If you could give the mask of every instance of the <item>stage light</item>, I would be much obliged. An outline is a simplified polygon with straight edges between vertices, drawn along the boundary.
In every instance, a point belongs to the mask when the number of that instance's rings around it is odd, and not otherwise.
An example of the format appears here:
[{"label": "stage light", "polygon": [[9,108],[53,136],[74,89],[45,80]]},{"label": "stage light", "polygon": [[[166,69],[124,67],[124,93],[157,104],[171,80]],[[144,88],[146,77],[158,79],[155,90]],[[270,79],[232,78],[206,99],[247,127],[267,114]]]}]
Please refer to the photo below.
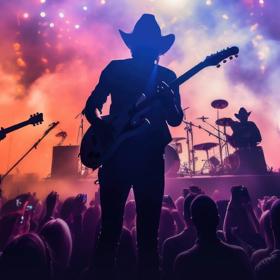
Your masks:
[{"label": "stage light", "polygon": [[40,11],[40,15],[42,18],[46,17],[46,14],[43,10],[41,13]]},{"label": "stage light", "polygon": [[80,27],[80,25],[79,24],[75,24],[74,28],[75,26],[75,29],[79,29]]},{"label": "stage light", "polygon": [[88,7],[87,6],[83,6],[83,10],[86,11],[88,10]]},{"label": "stage light", "polygon": [[208,6],[212,5],[212,1],[210,0],[206,0],[206,5],[208,5]]},{"label": "stage light", "polygon": [[60,18],[64,18],[64,16],[65,16],[63,12],[59,12],[59,16]]},{"label": "stage light", "polygon": [[106,0],[101,0],[100,2],[102,5],[106,4]]},{"label": "stage light", "polygon": [[40,3],[44,4],[46,1],[47,0],[40,0]]},{"label": "stage light", "polygon": [[228,20],[229,18],[229,16],[227,14],[223,14],[222,17],[224,20]]},{"label": "stage light", "polygon": [[26,11],[23,15],[23,18],[27,19],[28,17],[29,19],[29,15]]},{"label": "stage light", "polygon": [[54,23],[52,22],[49,24],[50,28],[53,28],[54,27]]},{"label": "stage light", "polygon": [[264,0],[259,0],[259,4],[262,5],[264,5]]}]

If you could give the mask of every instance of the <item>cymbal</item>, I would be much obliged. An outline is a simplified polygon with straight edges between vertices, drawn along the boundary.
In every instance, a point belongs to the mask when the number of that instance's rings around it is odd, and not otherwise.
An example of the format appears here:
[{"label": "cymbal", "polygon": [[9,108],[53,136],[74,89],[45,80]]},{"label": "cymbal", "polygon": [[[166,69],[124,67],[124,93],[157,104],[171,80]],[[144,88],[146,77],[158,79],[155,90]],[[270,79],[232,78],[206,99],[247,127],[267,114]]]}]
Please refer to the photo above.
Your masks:
[{"label": "cymbal", "polygon": [[232,122],[232,119],[230,118],[219,118],[221,119],[217,119],[215,123],[216,123],[216,125],[222,126],[226,127],[224,126],[230,126]]},{"label": "cymbal", "polygon": [[207,142],[205,143],[198,144],[193,146],[194,150],[202,150],[207,151],[219,145],[217,144],[219,143]]},{"label": "cymbal", "polygon": [[228,101],[222,99],[219,99],[215,100],[211,102],[211,106],[216,109],[222,109],[226,108],[229,104]]},{"label": "cymbal", "polygon": [[174,137],[173,139],[172,137],[172,142],[178,142],[186,139],[186,137]]}]

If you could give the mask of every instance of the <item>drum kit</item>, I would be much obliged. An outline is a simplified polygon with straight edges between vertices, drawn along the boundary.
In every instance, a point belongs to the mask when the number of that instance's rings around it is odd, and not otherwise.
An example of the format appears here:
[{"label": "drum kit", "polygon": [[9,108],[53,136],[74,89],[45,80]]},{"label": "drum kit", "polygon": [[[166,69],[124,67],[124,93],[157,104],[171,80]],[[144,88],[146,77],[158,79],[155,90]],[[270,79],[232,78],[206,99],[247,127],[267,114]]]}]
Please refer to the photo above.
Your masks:
[{"label": "drum kit", "polygon": [[[180,176],[209,175],[218,175],[234,173],[235,170],[239,167],[239,163],[234,153],[230,154],[229,143],[227,139],[227,128],[231,126],[232,120],[231,118],[220,118],[220,111],[228,107],[229,104],[226,100],[218,99],[211,102],[211,107],[217,110],[217,117],[214,124],[211,124],[208,117],[202,116],[196,119],[203,122],[204,126],[196,124],[188,121],[187,122],[185,116],[183,122],[185,125],[184,129],[187,136],[173,138],[171,144],[166,147],[165,156],[165,161],[166,175],[170,177],[180,175]],[[194,128],[206,132],[211,137],[217,140],[214,142],[209,142],[194,144]],[[199,151],[205,152],[204,162],[201,168],[197,171],[197,163],[198,158],[195,153]],[[187,156],[187,162],[180,164],[180,159],[179,155],[183,153],[183,148],[182,143],[184,140],[186,144]],[[217,147],[218,149],[218,156],[210,156],[210,151]]]}]

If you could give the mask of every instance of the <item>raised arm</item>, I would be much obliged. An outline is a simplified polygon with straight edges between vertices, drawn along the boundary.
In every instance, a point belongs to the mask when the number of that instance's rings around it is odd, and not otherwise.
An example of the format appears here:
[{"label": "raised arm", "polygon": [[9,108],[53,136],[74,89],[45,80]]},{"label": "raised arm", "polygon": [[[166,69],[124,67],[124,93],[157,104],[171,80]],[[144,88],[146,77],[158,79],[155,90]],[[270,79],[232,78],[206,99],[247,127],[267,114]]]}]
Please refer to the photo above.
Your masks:
[{"label": "raised arm", "polygon": [[110,93],[110,75],[112,64],[111,62],[102,72],[98,83],[87,100],[86,105],[83,111],[88,121],[91,123],[98,119],[99,113],[102,113],[102,109],[105,102],[106,102],[107,98]]}]

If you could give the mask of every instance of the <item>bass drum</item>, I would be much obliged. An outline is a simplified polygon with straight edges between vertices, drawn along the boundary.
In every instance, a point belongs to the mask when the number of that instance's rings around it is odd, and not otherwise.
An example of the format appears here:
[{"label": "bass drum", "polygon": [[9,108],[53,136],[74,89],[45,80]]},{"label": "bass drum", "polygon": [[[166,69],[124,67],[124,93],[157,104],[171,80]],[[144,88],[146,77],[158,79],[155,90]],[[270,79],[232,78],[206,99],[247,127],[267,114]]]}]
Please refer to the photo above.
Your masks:
[{"label": "bass drum", "polygon": [[224,165],[226,169],[227,172],[231,174],[232,173],[236,173],[240,167],[240,159],[238,154],[235,150],[235,152],[231,154],[224,159]]},{"label": "bass drum", "polygon": [[170,177],[176,177],[180,167],[180,160],[177,152],[174,148],[169,145],[167,145],[165,149],[164,160],[165,158],[165,176]]}]

